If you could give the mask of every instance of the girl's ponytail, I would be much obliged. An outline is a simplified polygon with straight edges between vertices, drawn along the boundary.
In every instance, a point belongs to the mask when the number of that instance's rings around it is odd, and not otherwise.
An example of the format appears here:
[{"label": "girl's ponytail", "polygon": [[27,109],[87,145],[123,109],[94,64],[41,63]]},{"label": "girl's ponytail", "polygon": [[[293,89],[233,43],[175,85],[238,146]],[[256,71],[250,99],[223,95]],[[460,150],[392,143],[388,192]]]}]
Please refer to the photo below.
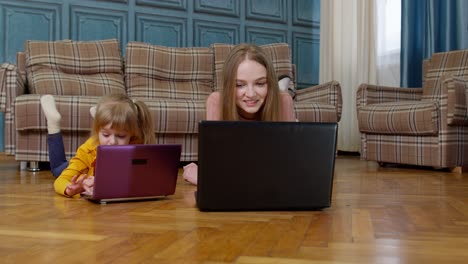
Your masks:
[{"label": "girl's ponytail", "polygon": [[143,144],[156,144],[155,130],[151,113],[149,109],[145,103],[141,101],[135,100],[134,101],[133,101],[137,110],[137,115],[138,117]]}]

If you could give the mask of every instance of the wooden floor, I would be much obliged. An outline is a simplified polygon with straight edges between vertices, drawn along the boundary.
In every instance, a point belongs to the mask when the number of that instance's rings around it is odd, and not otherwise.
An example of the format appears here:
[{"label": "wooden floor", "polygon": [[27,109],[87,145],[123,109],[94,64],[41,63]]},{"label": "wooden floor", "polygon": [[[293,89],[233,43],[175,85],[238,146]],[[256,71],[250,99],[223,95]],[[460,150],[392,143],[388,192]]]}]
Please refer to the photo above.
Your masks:
[{"label": "wooden floor", "polygon": [[165,200],[99,205],[80,199],[69,199],[54,194],[50,171],[32,172],[20,171],[16,162],[0,153],[0,263],[235,263],[239,264],[372,263],[468,263],[468,175],[427,169],[379,167],[376,163],[360,161],[358,157],[339,156],[336,162],[333,201],[332,207],[323,211],[279,212],[234,212],[206,213],[198,211],[195,205],[194,196],[195,187],[184,182],[180,176],[175,196]]}]

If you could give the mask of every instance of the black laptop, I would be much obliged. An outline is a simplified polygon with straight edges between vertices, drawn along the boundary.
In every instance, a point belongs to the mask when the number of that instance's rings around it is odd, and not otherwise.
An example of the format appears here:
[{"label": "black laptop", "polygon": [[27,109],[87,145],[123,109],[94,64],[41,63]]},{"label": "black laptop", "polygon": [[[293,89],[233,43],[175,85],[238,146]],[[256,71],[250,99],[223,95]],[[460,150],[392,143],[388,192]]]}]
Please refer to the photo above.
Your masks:
[{"label": "black laptop", "polygon": [[198,208],[203,211],[283,210],[313,210],[325,208],[331,206],[334,167],[336,152],[337,123],[275,122],[200,121],[199,128],[198,182],[196,197]]}]

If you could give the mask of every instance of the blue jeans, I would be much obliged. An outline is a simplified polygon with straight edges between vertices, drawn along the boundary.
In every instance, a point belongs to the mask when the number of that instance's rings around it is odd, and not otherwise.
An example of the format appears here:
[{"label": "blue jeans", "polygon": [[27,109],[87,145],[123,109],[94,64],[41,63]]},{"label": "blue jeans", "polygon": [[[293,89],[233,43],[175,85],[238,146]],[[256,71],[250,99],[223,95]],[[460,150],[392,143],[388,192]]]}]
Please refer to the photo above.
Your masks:
[{"label": "blue jeans", "polygon": [[62,135],[60,132],[55,134],[48,134],[47,138],[49,158],[50,165],[51,171],[54,177],[59,177],[62,172],[66,168],[67,168],[69,163],[66,158],[63,141]]}]

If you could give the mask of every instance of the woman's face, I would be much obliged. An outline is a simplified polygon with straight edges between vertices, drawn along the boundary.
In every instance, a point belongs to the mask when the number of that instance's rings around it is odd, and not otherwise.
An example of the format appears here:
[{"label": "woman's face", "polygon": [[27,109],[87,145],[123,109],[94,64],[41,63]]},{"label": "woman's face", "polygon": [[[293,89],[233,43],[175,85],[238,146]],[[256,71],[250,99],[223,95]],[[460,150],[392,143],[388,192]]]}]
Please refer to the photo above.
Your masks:
[{"label": "woman's face", "polygon": [[124,145],[129,144],[131,138],[130,134],[126,131],[122,130],[118,130],[111,128],[112,124],[108,124],[100,129],[98,134],[99,138],[99,141],[100,145]]},{"label": "woman's face", "polygon": [[236,103],[240,116],[246,119],[255,119],[258,112],[263,105],[268,91],[267,74],[266,68],[262,65],[255,61],[247,59],[240,63],[237,71],[236,86]]}]

